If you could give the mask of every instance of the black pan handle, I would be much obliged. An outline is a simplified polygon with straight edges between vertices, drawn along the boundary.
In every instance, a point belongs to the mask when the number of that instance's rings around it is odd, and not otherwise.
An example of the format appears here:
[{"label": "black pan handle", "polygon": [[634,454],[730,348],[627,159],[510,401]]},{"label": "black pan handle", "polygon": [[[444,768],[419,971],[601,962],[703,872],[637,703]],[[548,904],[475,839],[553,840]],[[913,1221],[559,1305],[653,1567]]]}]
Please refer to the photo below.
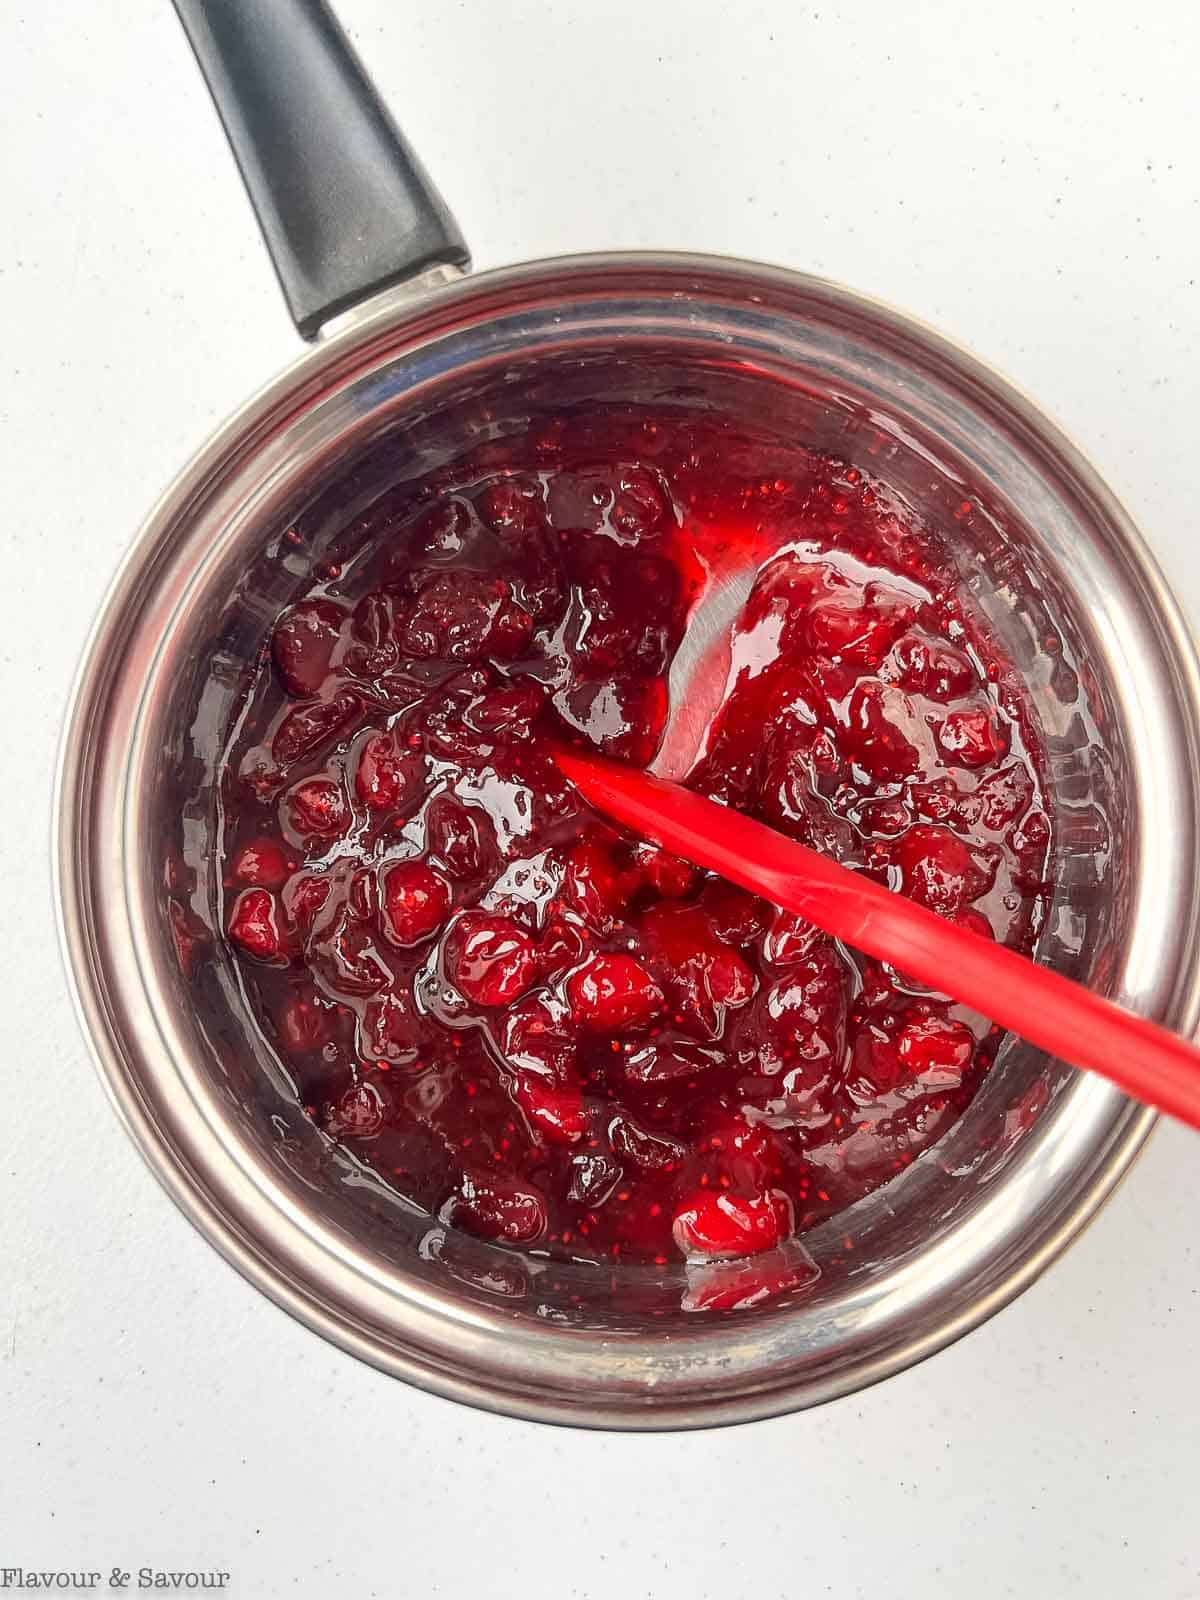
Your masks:
[{"label": "black pan handle", "polygon": [[377,94],[325,0],[173,0],[220,114],[294,321],[303,337],[314,338],[322,323],[373,292],[439,264],[468,265],[470,254],[451,214]]}]

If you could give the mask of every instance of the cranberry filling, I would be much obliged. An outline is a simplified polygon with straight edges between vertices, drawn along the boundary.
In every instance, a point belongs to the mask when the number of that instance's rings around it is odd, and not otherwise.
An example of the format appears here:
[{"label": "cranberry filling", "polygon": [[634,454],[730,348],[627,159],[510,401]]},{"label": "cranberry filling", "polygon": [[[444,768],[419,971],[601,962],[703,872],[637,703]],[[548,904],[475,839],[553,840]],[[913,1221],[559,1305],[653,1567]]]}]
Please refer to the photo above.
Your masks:
[{"label": "cranberry filling", "polygon": [[998,1041],[979,1018],[733,887],[610,826],[580,802],[550,760],[556,740],[643,764],[657,751],[668,709],[667,672],[709,574],[733,557],[758,571],[733,633],[726,690],[689,782],[975,930],[1027,950],[1043,918],[1051,831],[1042,797],[1039,745],[1018,683],[970,605],[944,543],[853,466],[792,450],[787,462],[711,423],[623,416],[560,423],[384,496],[351,527],[341,559],[314,566],[310,589],[277,620],[223,769],[225,930],[254,1002],[313,1119],[405,1194],[455,1229],[553,1256],[652,1262],[744,1256],[776,1246],[889,1180],[943,1134],[981,1084]]}]

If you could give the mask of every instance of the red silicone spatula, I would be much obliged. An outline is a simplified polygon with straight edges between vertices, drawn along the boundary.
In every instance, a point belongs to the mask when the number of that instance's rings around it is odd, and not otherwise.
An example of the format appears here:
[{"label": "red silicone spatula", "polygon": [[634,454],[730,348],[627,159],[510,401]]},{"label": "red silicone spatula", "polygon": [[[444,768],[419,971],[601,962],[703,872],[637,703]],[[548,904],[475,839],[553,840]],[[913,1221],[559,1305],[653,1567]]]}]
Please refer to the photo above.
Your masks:
[{"label": "red silicone spatula", "polygon": [[963,929],[762,824],[667,780],[602,760],[559,753],[558,764],[592,806],[666,848],[803,917],[835,937],[963,1003],[1062,1060],[1104,1075],[1128,1094],[1200,1129],[1200,1049],[1013,951]]}]

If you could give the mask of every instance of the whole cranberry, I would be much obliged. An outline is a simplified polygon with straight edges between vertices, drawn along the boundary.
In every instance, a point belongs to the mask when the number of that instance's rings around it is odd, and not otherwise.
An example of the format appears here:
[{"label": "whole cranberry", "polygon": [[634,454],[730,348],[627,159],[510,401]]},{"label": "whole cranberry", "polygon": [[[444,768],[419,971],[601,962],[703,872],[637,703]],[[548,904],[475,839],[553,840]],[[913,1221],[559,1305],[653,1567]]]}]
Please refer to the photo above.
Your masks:
[{"label": "whole cranberry", "polygon": [[895,682],[904,689],[943,703],[965,694],[978,683],[975,670],[966,656],[948,644],[911,632],[898,641],[889,660],[882,669],[881,676]]},{"label": "whole cranberry", "polygon": [[346,652],[345,663],[348,670],[361,677],[376,678],[396,667],[398,656],[397,635],[407,608],[404,602],[393,590],[371,590],[358,601],[352,616],[351,631],[354,642]]},{"label": "whole cranberry", "polygon": [[451,793],[434,795],[425,813],[426,842],[429,853],[443,865],[450,876],[459,880],[472,878],[482,871],[487,857],[494,848],[494,832],[487,816],[478,806],[464,804]]},{"label": "whole cranberry", "polygon": [[876,668],[887,654],[898,634],[912,619],[912,607],[897,600],[890,601],[876,597],[852,595],[829,597],[815,603],[810,609],[807,624],[808,636],[818,653],[870,669]]},{"label": "whole cranberry", "polygon": [[648,1021],[663,1008],[662,992],[646,968],[630,956],[615,953],[594,955],[568,978],[565,991],[573,1014],[582,1025],[605,1030],[614,1030]]},{"label": "whole cranberry", "polygon": [[942,754],[948,761],[970,768],[983,767],[1007,755],[1009,744],[1009,732],[993,710],[950,712],[937,730],[937,741]]},{"label": "whole cranberry", "polygon": [[279,841],[268,838],[257,838],[241,846],[234,859],[231,871],[231,881],[239,884],[276,890],[280,889],[291,873],[292,866],[286,851]]},{"label": "whole cranberry", "polygon": [[994,880],[995,864],[989,872],[983,852],[973,852],[962,839],[943,826],[919,824],[909,829],[893,846],[893,860],[902,873],[902,891],[913,899],[943,913],[954,912],[986,891]]},{"label": "whole cranberry", "polygon": [[799,961],[789,966],[786,975],[764,992],[756,1007],[760,1030],[758,1050],[761,1069],[770,1076],[798,1066],[824,1068],[827,1064],[840,1062],[844,1049],[848,973],[831,945],[818,945]]},{"label": "whole cranberry", "polygon": [[577,1087],[560,1087],[531,1072],[518,1072],[513,1079],[513,1098],[529,1120],[534,1130],[551,1144],[576,1144],[588,1130],[588,1119],[581,1093]]},{"label": "whole cranberry", "polygon": [[975,1039],[970,1029],[963,1023],[932,1015],[907,1022],[896,1039],[896,1055],[903,1070],[930,1090],[951,1088],[959,1086],[975,1049]]},{"label": "whole cranberry", "polygon": [[753,972],[736,950],[712,937],[706,920],[697,908],[660,904],[651,908],[641,919],[644,936],[663,958],[664,984],[680,1024],[711,1038],[719,1037],[724,1025],[726,1008],[742,1006],[752,998],[757,983]]},{"label": "whole cranberry", "polygon": [[743,1195],[720,1189],[701,1189],[692,1195],[675,1213],[672,1231],[677,1246],[684,1255],[705,1258],[733,1257],[751,1254],[774,1247],[792,1232],[793,1218],[791,1203],[782,1192],[774,1190]]},{"label": "whole cranberry", "polygon": [[649,1174],[675,1171],[687,1156],[687,1147],[680,1141],[665,1134],[654,1132],[642,1126],[628,1113],[620,1113],[609,1120],[608,1136],[614,1152],[623,1160],[645,1173]]},{"label": "whole cranberry", "polygon": [[919,815],[935,822],[950,824],[963,829],[971,828],[978,822],[984,803],[978,789],[971,792],[963,790],[955,778],[947,774],[929,781],[910,785],[907,792],[913,807]]},{"label": "whole cranberry", "polygon": [[609,849],[599,840],[585,837],[572,846],[566,857],[561,893],[563,901],[590,927],[601,933],[607,933],[623,908],[625,897],[620,875]]},{"label": "whole cranberry", "polygon": [[455,661],[479,661],[488,657],[507,660],[523,655],[532,634],[533,618],[515,598],[509,580],[489,573],[457,570],[439,572],[433,569],[433,575],[422,581],[412,611],[398,640],[404,654],[420,659],[439,658]]},{"label": "whole cranberry", "polygon": [[508,1005],[520,997],[536,980],[538,973],[537,947],[530,934],[510,918],[485,912],[464,912],[453,924],[445,940],[444,955],[447,976],[469,1002],[484,1006]]},{"label": "whole cranberry", "polygon": [[232,942],[253,958],[264,963],[278,963],[283,957],[283,945],[279,930],[276,899],[267,889],[252,888],[241,892],[234,904],[228,926],[228,933]]},{"label": "whole cranberry", "polygon": [[316,755],[321,749],[329,747],[359,713],[362,703],[354,693],[343,691],[329,699],[292,707],[283,718],[273,736],[271,744],[272,754],[281,767],[287,767]]},{"label": "whole cranberry", "polygon": [[566,1084],[571,1076],[576,1054],[574,1031],[540,995],[529,995],[512,1006],[505,1013],[500,1034],[500,1044],[504,1059],[529,1077],[536,1075],[551,1083]]},{"label": "whole cranberry", "polygon": [[469,726],[484,734],[515,739],[528,739],[533,731],[533,725],[547,703],[547,692],[538,684],[529,680],[520,680],[486,692],[469,706],[464,719]]},{"label": "whole cranberry", "polygon": [[302,871],[294,874],[289,878],[282,891],[281,900],[287,919],[303,935],[307,935],[311,929],[315,920],[327,901],[331,892],[330,880],[322,874]]},{"label": "whole cranberry", "polygon": [[532,1187],[503,1179],[496,1174],[467,1172],[462,1174],[456,1190],[441,1209],[442,1220],[485,1239],[522,1244],[532,1243],[544,1233],[547,1225],[547,1208],[544,1198]]},{"label": "whole cranberry", "polygon": [[919,751],[907,736],[905,730],[915,728],[916,724],[911,703],[900,691],[875,681],[859,683],[849,701],[846,746],[854,761],[873,778],[880,781],[898,781],[916,772],[920,765]]},{"label": "whole cranberry", "polygon": [[782,1176],[785,1163],[786,1138],[777,1134],[760,1122],[750,1122],[744,1110],[730,1114],[721,1110],[707,1122],[697,1145],[702,1149],[707,1148],[715,1165],[739,1192],[761,1192],[772,1187]]},{"label": "whole cranberry", "polygon": [[378,732],[370,735],[361,746],[355,771],[355,792],[361,804],[373,811],[387,811],[400,810],[406,813],[414,809],[421,792],[421,758],[410,752],[401,753],[391,732]]},{"label": "whole cranberry", "polygon": [[338,837],[346,831],[351,819],[350,810],[342,784],[331,778],[315,777],[303,781],[290,791],[286,799],[286,814],[291,827],[298,836]]},{"label": "whole cranberry", "polygon": [[330,673],[331,662],[339,641],[347,613],[340,605],[328,599],[314,599],[301,602],[283,613],[275,627],[272,637],[272,656],[280,679],[289,694],[298,698],[316,696]]},{"label": "whole cranberry", "polygon": [[450,906],[450,891],[444,880],[422,861],[404,861],[389,868],[383,873],[381,904],[384,933],[395,943],[403,947],[416,945],[436,932],[445,920]]}]

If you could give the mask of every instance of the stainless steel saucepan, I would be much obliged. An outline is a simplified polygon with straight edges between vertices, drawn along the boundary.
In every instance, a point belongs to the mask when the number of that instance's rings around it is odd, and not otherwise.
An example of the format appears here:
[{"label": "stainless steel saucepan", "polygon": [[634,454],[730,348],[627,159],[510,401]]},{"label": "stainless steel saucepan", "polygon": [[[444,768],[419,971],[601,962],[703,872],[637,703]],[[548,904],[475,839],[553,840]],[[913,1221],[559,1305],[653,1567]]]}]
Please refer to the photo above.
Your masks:
[{"label": "stainless steel saucepan", "polygon": [[[1040,957],[1184,1033],[1200,1016],[1196,656],[1175,603],[1128,517],[1080,454],[1027,399],[961,349],[895,311],[824,280],[738,260],[669,254],[606,254],[529,263],[470,277],[463,240],[320,0],[175,0],[232,142],[296,325],[313,346],[238,411],[171,484],[139,533],[107,597],[79,674],[60,760],[56,867],[63,939],[78,1008],[113,1101],[147,1160],[186,1214],[245,1276],[321,1334],[379,1367],[441,1394],[529,1418],[638,1429],[741,1421],[833,1398],[892,1373],[969,1330],[1028,1284],[1098,1210],[1142,1145],[1153,1118],[1108,1087],[1010,1040],[966,1117],[899,1179],[804,1240],[820,1275],[792,1298],[729,1312],[695,1312],[685,1269],[562,1269],[444,1231],[341,1153],[304,1117],[281,1066],[253,1025],[232,964],[215,953],[193,983],[183,975],[171,935],[169,888],[201,923],[213,920],[212,767],[248,661],[305,575],[279,548],[280,533],[337,481],[359,482],[383,450],[395,475],[423,472],[480,435],[569,402],[680,398],[864,462],[955,535],[963,572],[1026,681],[1045,735],[1058,841],[1053,905]],[[952,508],[969,496],[976,514],[955,525]]]}]

